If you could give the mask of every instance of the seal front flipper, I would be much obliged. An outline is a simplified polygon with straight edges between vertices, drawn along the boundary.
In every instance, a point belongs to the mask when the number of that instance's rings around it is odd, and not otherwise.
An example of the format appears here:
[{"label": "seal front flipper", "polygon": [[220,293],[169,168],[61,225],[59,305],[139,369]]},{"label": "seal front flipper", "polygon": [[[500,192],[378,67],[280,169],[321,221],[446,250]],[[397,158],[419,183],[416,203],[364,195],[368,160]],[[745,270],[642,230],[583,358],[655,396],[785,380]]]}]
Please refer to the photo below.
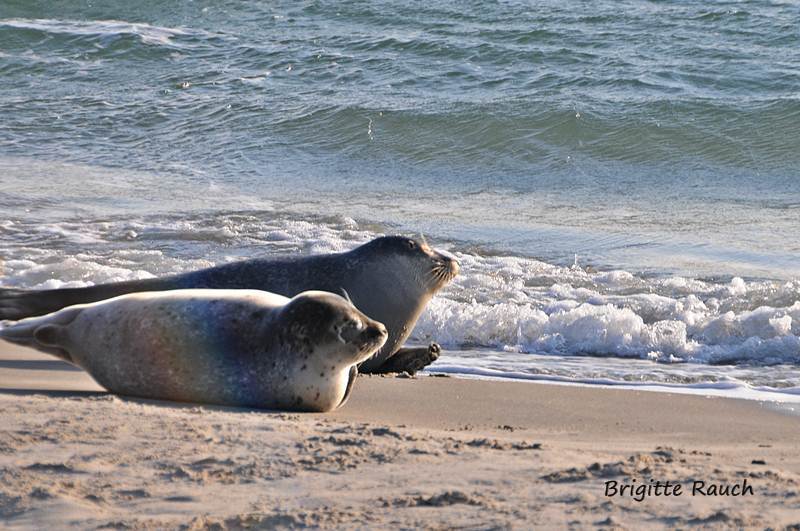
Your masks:
[{"label": "seal front flipper", "polygon": [[356,379],[358,376],[358,370],[354,364],[350,369],[350,373],[347,377],[347,386],[344,390],[344,395],[341,402],[336,407],[337,409],[345,405],[350,397],[350,393],[353,392],[353,387],[356,383]]},{"label": "seal front flipper", "polygon": [[436,343],[432,343],[427,347],[405,347],[400,349],[381,365],[375,369],[363,372],[374,374],[399,373],[407,372],[412,375],[437,360],[441,352],[441,347]]}]

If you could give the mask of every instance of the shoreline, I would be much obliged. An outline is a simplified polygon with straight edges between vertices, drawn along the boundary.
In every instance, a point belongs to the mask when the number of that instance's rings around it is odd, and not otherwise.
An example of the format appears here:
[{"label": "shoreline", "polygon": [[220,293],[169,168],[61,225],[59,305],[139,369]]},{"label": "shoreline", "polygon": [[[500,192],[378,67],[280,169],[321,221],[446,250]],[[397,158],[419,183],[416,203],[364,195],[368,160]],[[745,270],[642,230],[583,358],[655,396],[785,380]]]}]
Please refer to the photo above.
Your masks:
[{"label": "shoreline", "polygon": [[607,381],[599,382],[533,375],[529,377],[511,377],[464,373],[434,370],[433,372],[420,374],[421,377],[450,377],[458,379],[482,381],[504,382],[575,387],[583,387],[593,389],[610,389],[676,395],[684,395],[750,401],[765,404],[788,415],[800,415],[800,394],[792,392],[767,391],[742,384],[735,384],[730,387],[715,387],[711,384],[707,387],[703,384],[676,384],[649,382],[625,382]]},{"label": "shoreline", "polygon": [[[289,527],[339,528],[344,526],[417,528],[444,527],[545,527],[668,528],[693,525],[712,527],[788,526],[800,522],[800,456],[796,451],[800,421],[756,401],[632,390],[426,376],[417,378],[360,376],[346,406],[327,414],[283,413],[125,398],[106,393],[85,373],[46,355],[0,342],[0,523],[9,529],[53,526],[98,527],[119,529]],[[681,495],[666,494],[666,484],[683,486]],[[693,492],[699,480],[704,494]]]}]

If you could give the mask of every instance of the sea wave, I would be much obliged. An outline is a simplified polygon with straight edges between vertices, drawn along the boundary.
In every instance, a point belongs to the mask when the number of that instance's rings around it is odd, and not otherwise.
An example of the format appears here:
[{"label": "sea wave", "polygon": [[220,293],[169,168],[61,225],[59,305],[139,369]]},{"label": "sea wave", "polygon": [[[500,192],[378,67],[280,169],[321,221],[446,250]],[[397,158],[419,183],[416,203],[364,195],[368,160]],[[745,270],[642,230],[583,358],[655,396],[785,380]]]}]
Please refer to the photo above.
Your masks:
[{"label": "sea wave", "polygon": [[[66,160],[159,171],[178,158],[186,167],[246,176],[270,174],[272,160],[292,158],[300,174],[334,161],[353,169],[370,162],[421,183],[432,173],[477,179],[487,175],[515,188],[525,188],[530,177],[590,175],[613,181],[615,174],[658,176],[677,171],[679,177],[731,175],[738,180],[785,180],[800,161],[793,139],[800,135],[800,105],[797,95],[797,47],[792,45],[794,14],[788,7],[770,3],[744,18],[699,5],[666,2],[657,7],[596,2],[591,17],[556,3],[545,3],[534,12],[514,3],[479,6],[469,14],[438,1],[412,10],[419,16],[409,19],[403,2],[376,9],[250,3],[245,11],[236,3],[185,9],[176,15],[163,5],[95,7],[68,17],[55,7],[48,19],[35,18],[36,7],[17,2],[0,10],[0,38],[6,43],[0,57],[0,71],[9,90],[0,105],[4,120],[0,143],[11,155],[59,156]],[[653,40],[654,33],[669,26],[672,38]],[[38,126],[47,115],[47,127]]]},{"label": "sea wave", "polygon": [[588,272],[579,267],[561,267],[522,257],[486,257],[460,253],[463,274],[444,295],[433,300],[415,329],[414,337],[421,341],[437,339],[446,346],[458,348],[487,347],[503,350],[552,354],[631,357],[670,362],[783,364],[800,362],[800,281],[749,281],[736,277],[725,283],[671,276],[664,278],[642,278],[625,271]]},{"label": "sea wave", "polygon": [[[131,22],[120,20],[92,20],[88,21],[60,19],[15,19],[0,19],[0,31],[12,29],[17,30],[25,30],[38,39],[42,37],[62,35],[69,37],[85,38],[87,43],[104,47],[112,45],[121,39],[132,38],[145,45],[173,47],[178,48],[190,37],[210,38],[219,36],[212,33],[200,30],[187,28],[174,28],[148,24],[143,22]],[[80,46],[78,42],[71,40],[69,46]],[[22,38],[22,34],[18,32],[13,37]],[[42,42],[35,40],[31,42]]]}]

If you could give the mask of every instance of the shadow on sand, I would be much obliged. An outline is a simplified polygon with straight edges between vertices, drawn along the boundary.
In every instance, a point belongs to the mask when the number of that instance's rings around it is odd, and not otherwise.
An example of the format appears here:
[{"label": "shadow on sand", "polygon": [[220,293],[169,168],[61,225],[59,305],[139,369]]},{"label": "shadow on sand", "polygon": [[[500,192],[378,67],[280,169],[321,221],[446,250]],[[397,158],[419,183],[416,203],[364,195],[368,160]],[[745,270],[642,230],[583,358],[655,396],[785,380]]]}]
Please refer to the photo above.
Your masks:
[{"label": "shadow on sand", "polygon": [[217,405],[211,404],[181,402],[117,395],[104,391],[61,390],[32,389],[7,387],[0,385],[0,394],[6,394],[18,396],[43,396],[53,398],[110,398],[114,397],[124,402],[157,407],[182,410],[199,408],[211,412],[223,412],[241,414],[250,414],[254,413],[278,415],[314,415],[318,413],[310,412],[286,411]]},{"label": "shadow on sand", "polygon": [[51,371],[55,370],[62,371],[76,371],[81,373],[82,369],[65,362],[57,360],[24,360],[12,359],[10,360],[0,360],[0,369],[34,370]]},{"label": "shadow on sand", "polygon": [[8,387],[0,386],[0,394],[7,394],[19,396],[44,396],[54,398],[84,398],[108,396],[110,393],[98,391],[64,390],[49,390],[41,389],[19,388]]}]

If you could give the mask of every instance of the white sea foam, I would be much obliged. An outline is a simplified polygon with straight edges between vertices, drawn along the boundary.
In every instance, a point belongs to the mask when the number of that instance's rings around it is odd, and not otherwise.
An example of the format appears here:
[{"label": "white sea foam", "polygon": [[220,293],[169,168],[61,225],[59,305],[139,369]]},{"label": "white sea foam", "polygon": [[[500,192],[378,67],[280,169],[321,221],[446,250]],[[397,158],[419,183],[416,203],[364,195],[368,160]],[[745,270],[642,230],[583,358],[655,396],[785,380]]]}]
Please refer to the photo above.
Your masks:
[{"label": "white sea foam", "polygon": [[765,364],[800,362],[800,286],[798,282],[745,281],[737,276],[725,284],[678,277],[645,280],[625,271],[591,273],[576,267],[559,267],[522,257],[489,257],[459,253],[463,274],[441,296],[434,299],[414,330],[414,337],[420,341],[437,339],[449,348],[486,347],[515,351],[571,355],[581,354],[646,358],[669,362],[682,361],[717,363],[751,362]]}]

